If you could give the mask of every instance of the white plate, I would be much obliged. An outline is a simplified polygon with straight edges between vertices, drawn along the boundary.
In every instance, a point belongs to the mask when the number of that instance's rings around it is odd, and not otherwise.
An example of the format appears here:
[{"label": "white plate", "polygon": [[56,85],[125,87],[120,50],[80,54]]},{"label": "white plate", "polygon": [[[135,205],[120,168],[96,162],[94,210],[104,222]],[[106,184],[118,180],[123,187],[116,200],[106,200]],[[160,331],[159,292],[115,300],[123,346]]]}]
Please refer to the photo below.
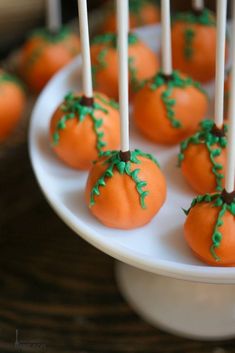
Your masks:
[{"label": "white plate", "polygon": [[[89,212],[84,201],[84,187],[88,173],[71,170],[58,160],[51,150],[48,135],[49,121],[54,110],[62,100],[65,94],[70,90],[79,90],[81,82],[81,60],[79,56],[75,61],[54,77],[39,97],[32,115],[29,138],[31,159],[38,182],[48,201],[53,208],[68,226],[90,243],[106,253],[126,263],[151,272],[181,279],[213,283],[235,283],[235,268],[227,268],[206,266],[194,257],[183,238],[183,224],[186,218],[181,208],[188,208],[194,195],[182,178],[180,169],[176,168],[178,148],[163,148],[153,144],[142,138],[131,123],[131,146],[153,154],[159,161],[168,183],[168,196],[165,204],[153,221],[146,226],[135,230],[125,231],[116,230],[107,228],[98,222]],[[137,32],[156,50],[159,39],[159,29],[153,26]]]}]

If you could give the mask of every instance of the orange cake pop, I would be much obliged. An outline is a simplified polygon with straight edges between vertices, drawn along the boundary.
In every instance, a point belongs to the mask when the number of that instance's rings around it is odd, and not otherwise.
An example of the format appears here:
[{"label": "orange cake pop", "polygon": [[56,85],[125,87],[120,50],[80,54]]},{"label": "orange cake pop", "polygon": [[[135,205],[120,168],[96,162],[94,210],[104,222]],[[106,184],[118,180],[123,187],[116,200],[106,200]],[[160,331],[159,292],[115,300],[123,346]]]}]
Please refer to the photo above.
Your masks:
[{"label": "orange cake pop", "polygon": [[192,78],[201,82],[206,82],[212,80],[215,75],[216,38],[215,15],[207,9],[204,9],[198,12],[181,13],[175,16],[172,26],[172,51],[173,67],[192,77]]},{"label": "orange cake pop", "polygon": [[[129,8],[130,16],[129,20],[130,28],[134,28],[142,26],[154,24],[160,22],[160,12],[155,0],[155,2],[150,0],[129,0]],[[103,23],[102,28],[102,32],[109,33],[116,32],[116,15],[114,9],[112,7]]]},{"label": "orange cake pop", "polygon": [[[186,241],[195,254],[203,261],[211,265],[228,266],[235,266],[235,193],[234,189],[235,171],[235,101],[230,98],[229,115],[227,156],[224,189],[221,193],[206,194],[195,198],[192,203],[190,209],[186,212],[187,218],[184,227],[184,233]],[[218,33],[223,31],[225,39],[226,15],[226,1],[220,1],[218,14],[219,22]],[[221,65],[218,65],[218,75],[220,79],[216,81],[216,92],[223,93],[224,69],[224,60],[222,60]],[[231,96],[234,97],[235,93],[235,66],[233,64],[231,82]],[[220,107],[219,114],[223,117],[223,96],[218,93]],[[224,44],[222,37],[217,37],[218,43],[222,43],[221,48],[221,58],[224,58]],[[232,57],[235,58],[235,43],[232,43],[233,53]],[[218,155],[217,149],[215,149],[213,158]],[[235,32],[235,24],[234,22],[232,32]],[[215,167],[216,173],[220,168]],[[234,19],[235,17],[235,6],[234,8]],[[212,139],[210,145],[214,144]],[[217,139],[216,143],[221,143]],[[220,56],[218,54],[217,61]],[[206,168],[203,164],[202,168]]]},{"label": "orange cake pop", "polygon": [[90,172],[87,183],[86,190],[86,202],[93,215],[105,225],[109,227],[123,229],[131,229],[145,225],[150,221],[163,205],[166,197],[166,182],[157,162],[151,155],[144,153],[139,150],[130,152],[110,151],[104,152],[100,158],[94,165]]},{"label": "orange cake pop", "polygon": [[206,95],[199,83],[194,81],[190,78],[184,76],[177,71],[173,71],[171,75],[167,77],[160,72],[150,81],[135,95],[133,103],[133,115],[136,125],[142,134],[154,142],[162,144],[176,144],[192,134],[198,129],[198,123],[204,118],[208,108],[208,100]]},{"label": "orange cake pop", "polygon": [[120,105],[121,129],[121,151],[111,151],[103,152],[100,157],[91,170],[87,181],[86,190],[86,202],[91,212],[100,222],[109,227],[123,229],[131,229],[142,226],[148,223],[160,209],[164,202],[166,197],[166,184],[165,179],[159,168],[157,161],[149,154],[144,153],[139,150],[130,151],[129,144],[129,117],[128,94],[128,0],[117,1],[118,44],[118,65]]},{"label": "orange cake pop", "polygon": [[226,165],[227,149],[226,150],[227,142],[226,134],[227,132],[227,127],[225,124],[221,130],[217,128],[212,120],[206,120],[200,123],[200,130],[190,137],[181,143],[179,158],[179,164],[181,167],[182,172],[187,182],[197,193],[202,194],[213,192],[217,190],[220,191],[224,188],[224,174]]},{"label": "orange cake pop", "polygon": [[61,28],[60,30],[54,33],[46,29],[37,30],[32,34],[26,42],[22,50],[20,60],[20,65],[19,69],[22,76],[31,89],[36,92],[39,92],[56,72],[71,61],[80,51],[80,41],[77,35],[73,33],[67,28]]},{"label": "orange cake pop", "polygon": [[216,44],[217,48],[216,53],[216,69],[214,121],[208,119],[200,123],[201,127],[199,131],[181,143],[181,150],[179,156],[179,163],[181,166],[182,172],[185,178],[195,191],[200,194],[211,193],[216,191],[221,191],[225,185],[224,182],[224,175],[227,159],[227,136],[226,138],[227,126],[223,126],[223,121],[224,113],[223,109],[224,97],[224,62],[226,31],[226,20],[227,4],[225,0],[217,2],[217,33]]},{"label": "orange cake pop", "polygon": [[225,190],[223,193],[208,194],[201,196],[199,196],[194,199],[190,208],[186,213],[187,217],[184,227],[184,234],[186,241],[197,257],[208,264],[212,265],[227,266],[235,266],[235,193],[228,194]]},{"label": "orange cake pop", "polygon": [[109,149],[118,148],[120,141],[120,123],[119,118],[118,105],[103,94],[97,93],[94,94],[94,102],[80,95],[76,95],[69,93],[65,98],[64,102],[57,108],[52,118],[50,126],[50,137],[53,149],[57,156],[70,167],[83,170],[88,169],[92,166],[92,162],[96,159],[100,153]]},{"label": "orange cake pop", "polygon": [[[93,39],[91,47],[91,55],[94,85],[97,90],[103,92],[113,98],[118,100],[118,66],[117,43],[117,36],[114,34],[104,34]],[[135,34],[129,34],[129,71],[131,91],[135,92],[142,86],[145,80],[153,76],[159,67],[159,62],[157,56],[141,41],[138,38]]]},{"label": "orange cake pop", "polygon": [[25,92],[23,86],[19,80],[14,76],[9,74],[2,70],[0,70],[0,143],[7,138],[16,126],[18,122],[22,115],[25,105]]}]

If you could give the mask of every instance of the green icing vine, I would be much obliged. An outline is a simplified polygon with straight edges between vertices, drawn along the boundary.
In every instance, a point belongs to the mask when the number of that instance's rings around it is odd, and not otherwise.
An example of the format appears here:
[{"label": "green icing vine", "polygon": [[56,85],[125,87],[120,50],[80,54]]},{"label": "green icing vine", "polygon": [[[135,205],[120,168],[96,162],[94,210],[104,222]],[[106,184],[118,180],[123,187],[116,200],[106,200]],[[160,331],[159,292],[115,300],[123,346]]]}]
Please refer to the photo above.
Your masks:
[{"label": "green icing vine", "polygon": [[119,103],[118,103],[114,100],[113,99],[109,99],[105,98],[105,96],[98,94],[100,93],[95,93],[95,97],[97,98],[105,104],[117,110],[119,109]]},{"label": "green icing vine", "polygon": [[129,7],[130,13],[136,16],[138,25],[140,25],[142,24],[142,20],[141,11],[144,6],[150,3],[153,3],[153,1],[145,0],[129,0]]},{"label": "green icing vine", "polygon": [[196,14],[193,12],[191,12],[179,13],[173,16],[173,22],[176,21],[180,21],[185,22],[191,24],[199,24],[207,26],[215,26],[216,24],[215,16],[213,12],[207,9],[204,9],[200,14]]},{"label": "green icing vine", "polygon": [[[206,26],[215,26],[216,22],[214,14],[210,10],[206,9],[204,9],[201,13],[197,14],[193,12],[180,13],[176,14],[173,18],[173,22],[176,21],[180,21],[188,23],[190,25],[198,24]],[[196,34],[194,28],[189,27],[185,29],[184,34],[184,55],[187,60],[191,59],[193,55],[193,40]]]},{"label": "green icing vine", "polygon": [[[66,123],[68,120],[76,118],[78,121],[78,123],[83,121],[88,114],[93,122],[93,128],[97,138],[96,147],[98,153],[101,153],[103,148],[107,144],[103,140],[104,132],[99,130],[103,124],[102,118],[97,117],[96,114],[97,111],[101,111],[106,114],[108,114],[108,110],[101,106],[101,105],[95,101],[93,107],[84,106],[80,103],[82,97],[75,97],[73,93],[70,93],[65,96],[64,103],[60,109],[65,113],[60,119],[57,123],[55,131],[53,135],[53,144],[56,145],[59,143],[60,137],[60,130],[64,130],[66,127]],[[113,101],[109,101],[99,95],[95,95],[95,97],[102,100],[106,104],[113,107],[117,108]]]},{"label": "green icing vine", "polygon": [[142,9],[146,4],[150,3],[150,1],[146,0],[130,0],[129,3],[129,8],[130,12],[136,15],[139,15]]},{"label": "green icing vine", "polygon": [[188,215],[191,209],[196,205],[202,203],[213,203],[213,207],[219,207],[220,209],[213,229],[212,238],[212,244],[210,248],[210,251],[213,258],[218,262],[222,259],[216,254],[216,248],[217,250],[220,246],[222,239],[222,234],[219,229],[223,224],[223,216],[224,216],[226,212],[230,212],[234,217],[235,215],[235,198],[231,204],[226,204],[222,198],[221,193],[217,193],[215,194],[210,194],[200,195],[195,198],[192,202],[190,207],[189,210],[184,210],[185,214]]},{"label": "green icing vine", "polygon": [[41,28],[36,30],[31,33],[30,38],[35,37],[40,37],[47,41],[47,42],[56,43],[63,41],[67,36],[71,34],[71,30],[67,27],[61,27],[59,31],[54,33],[53,33],[46,28]]},{"label": "green icing vine", "polygon": [[[103,33],[105,34],[98,35],[93,38],[91,42],[92,46],[94,44],[98,44],[107,45],[108,47],[117,48],[117,34],[113,33]],[[128,36],[128,44],[131,45],[135,44],[138,42],[138,38],[136,34],[132,33],[129,33]]]},{"label": "green icing vine", "polygon": [[185,43],[184,50],[184,54],[186,58],[187,59],[191,59],[193,55],[193,40],[195,36],[195,32],[193,28],[187,28],[184,32],[184,37]]},{"label": "green icing vine", "polygon": [[[92,65],[92,68],[93,82],[96,87],[96,76],[98,72],[104,69],[108,66],[108,64],[106,60],[106,56],[110,47],[116,49],[117,47],[117,35],[112,33],[107,33],[95,37],[92,41],[92,45],[104,45],[104,46],[99,52],[96,59],[97,59],[97,63]],[[139,89],[144,86],[145,81],[141,80],[140,82],[137,77],[137,72],[134,63],[134,58],[130,57],[132,58],[129,58],[129,62],[130,80],[134,90],[136,91]],[[130,33],[128,37],[128,43],[129,45],[133,45],[137,43],[138,42],[138,38],[135,34],[131,33]]]},{"label": "green icing vine", "polygon": [[26,88],[24,84],[15,76],[8,73],[4,71],[0,70],[0,84],[6,82],[10,82],[14,83],[19,87],[25,92],[26,90]]},{"label": "green icing vine", "polygon": [[126,174],[134,181],[136,185],[136,189],[139,195],[141,207],[146,209],[145,199],[149,192],[146,189],[144,192],[143,188],[148,184],[143,180],[141,180],[138,176],[140,170],[141,169],[137,168],[131,171],[131,164],[142,164],[138,157],[143,157],[147,158],[152,161],[159,166],[157,161],[152,155],[148,154],[137,149],[131,152],[130,161],[126,162],[122,161],[120,157],[120,151],[106,151],[101,153],[101,156],[107,157],[104,162],[104,165],[107,165],[107,169],[105,171],[97,181],[91,191],[90,198],[90,208],[95,204],[95,197],[100,195],[101,191],[100,188],[106,186],[107,180],[108,178],[112,178],[114,174],[115,169],[122,175]]},{"label": "green icing vine", "polygon": [[[205,144],[208,151],[212,167],[212,172],[215,176],[217,187],[216,185],[216,190],[221,191],[222,189],[222,180],[224,176],[221,171],[222,171],[223,167],[222,165],[216,162],[215,158],[221,155],[222,150],[227,146],[227,138],[224,136],[220,136],[222,137],[216,136],[213,132],[214,122],[211,120],[205,120],[200,123],[201,129],[192,136],[182,142],[180,146],[180,152],[178,156],[179,167],[184,159],[184,153],[190,144]],[[228,126],[224,125],[224,130],[226,134],[227,131],[227,127]]]},{"label": "green icing vine", "polygon": [[144,87],[144,86],[148,80],[144,79],[143,80],[139,80],[137,76],[137,71],[136,67],[134,63],[134,59],[133,57],[129,57],[129,61],[128,63],[129,67],[130,81],[131,86],[134,92],[136,92],[140,90],[140,89]]},{"label": "green icing vine", "polygon": [[206,93],[203,89],[201,85],[197,82],[188,77],[181,77],[178,71],[173,71],[172,73],[172,77],[167,82],[165,79],[162,73],[163,72],[159,72],[153,79],[150,85],[150,90],[155,90],[164,85],[168,86],[165,89],[162,93],[161,97],[167,112],[167,117],[171,124],[174,128],[180,128],[182,125],[180,121],[175,118],[174,106],[176,103],[175,99],[171,98],[172,92],[175,87],[184,88],[191,86],[192,86],[198,89],[204,94],[206,95]]},{"label": "green icing vine", "polygon": [[[38,29],[32,32],[29,38],[39,37],[43,38],[46,42],[54,44],[61,42],[70,34],[71,34],[71,30],[67,27],[62,27],[59,32],[55,33],[51,33],[48,29],[44,28]],[[38,47],[36,47],[28,59],[27,64],[25,69],[26,73],[30,70],[31,66],[32,67],[42,54],[46,44],[42,42]],[[76,55],[77,51],[72,48],[68,48],[72,55]]]}]

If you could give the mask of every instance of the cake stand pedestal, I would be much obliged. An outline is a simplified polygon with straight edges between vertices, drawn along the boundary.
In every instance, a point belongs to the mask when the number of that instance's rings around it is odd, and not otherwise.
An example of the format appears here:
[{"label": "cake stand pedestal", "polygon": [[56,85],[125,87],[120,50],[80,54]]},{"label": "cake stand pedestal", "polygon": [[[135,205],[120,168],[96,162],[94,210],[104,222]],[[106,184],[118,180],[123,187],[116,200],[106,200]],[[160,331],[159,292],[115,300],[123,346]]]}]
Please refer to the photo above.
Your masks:
[{"label": "cake stand pedestal", "polygon": [[123,296],[130,305],[141,317],[154,326],[156,326],[172,333],[189,338],[208,340],[212,340],[227,339],[235,336],[235,285],[223,284],[212,284],[195,282],[176,279],[155,274],[141,270],[125,264],[121,262],[116,262],[116,275],[118,286]]}]

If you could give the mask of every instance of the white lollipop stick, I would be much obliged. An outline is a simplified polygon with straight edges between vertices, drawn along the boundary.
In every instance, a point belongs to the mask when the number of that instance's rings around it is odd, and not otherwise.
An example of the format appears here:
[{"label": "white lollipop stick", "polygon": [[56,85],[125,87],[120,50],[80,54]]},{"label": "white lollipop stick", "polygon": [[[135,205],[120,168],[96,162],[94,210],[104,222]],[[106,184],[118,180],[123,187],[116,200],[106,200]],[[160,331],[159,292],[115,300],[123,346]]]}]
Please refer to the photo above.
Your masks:
[{"label": "white lollipop stick", "polygon": [[121,128],[121,151],[126,152],[130,150],[129,143],[129,95],[128,72],[128,38],[129,16],[129,5],[128,0],[116,0],[117,8],[117,15],[118,37],[118,47],[119,69],[119,102],[120,106]]},{"label": "white lollipop stick", "polygon": [[[234,192],[235,166],[235,98],[235,42],[235,37],[231,35],[232,47],[232,60],[231,83],[230,93],[229,106],[229,123],[228,140],[227,163],[226,173],[225,180],[225,190],[229,193]],[[230,33],[235,33],[235,1],[233,1],[233,15],[232,32]]]},{"label": "white lollipop stick", "polygon": [[79,17],[80,35],[81,44],[82,66],[82,72],[83,86],[83,90],[85,97],[89,98],[93,97],[92,75],[91,66],[90,50],[89,33],[88,21],[87,8],[87,0],[78,0],[78,9]]},{"label": "white lollipop stick", "polygon": [[215,125],[219,128],[221,128],[223,124],[224,106],[224,81],[225,59],[225,54],[226,32],[226,24],[227,4],[227,0],[217,0],[217,26],[216,49],[216,70],[215,93]]},{"label": "white lollipop stick", "polygon": [[201,11],[204,9],[204,0],[193,0],[192,2],[192,6],[194,10]]},{"label": "white lollipop stick", "polygon": [[61,13],[61,1],[59,0],[47,0],[47,27],[49,31],[53,32],[57,32],[61,27],[62,22]]},{"label": "white lollipop stick", "polygon": [[170,0],[161,0],[161,18],[162,30],[161,34],[162,56],[162,70],[164,75],[168,76],[172,74],[172,58],[171,37],[171,33],[170,12]]}]

